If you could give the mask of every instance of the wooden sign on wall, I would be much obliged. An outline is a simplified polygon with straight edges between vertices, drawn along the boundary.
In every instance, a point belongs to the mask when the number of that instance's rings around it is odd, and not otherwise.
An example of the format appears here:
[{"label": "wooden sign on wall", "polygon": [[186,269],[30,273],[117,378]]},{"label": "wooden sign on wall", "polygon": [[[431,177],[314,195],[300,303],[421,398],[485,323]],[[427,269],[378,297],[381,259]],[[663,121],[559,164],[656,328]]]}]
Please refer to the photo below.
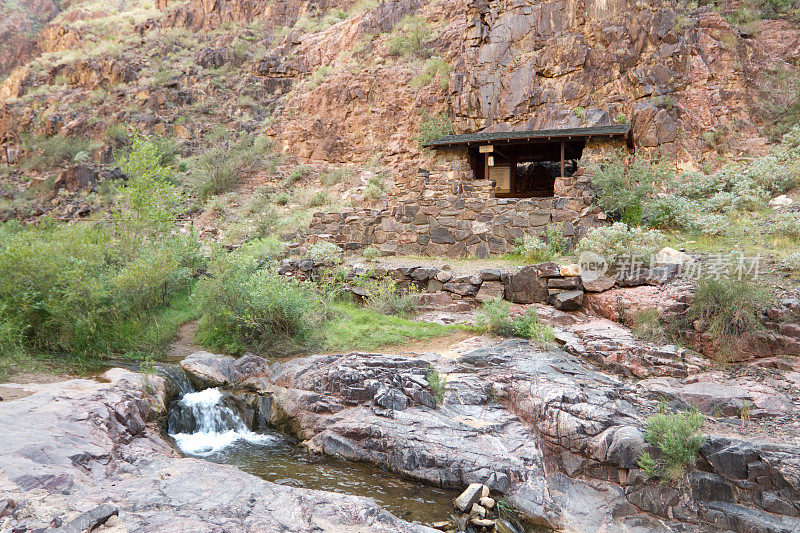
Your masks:
[{"label": "wooden sign on wall", "polygon": [[492,153],[494,149],[492,145],[482,145],[484,146],[479,146],[479,153]]}]

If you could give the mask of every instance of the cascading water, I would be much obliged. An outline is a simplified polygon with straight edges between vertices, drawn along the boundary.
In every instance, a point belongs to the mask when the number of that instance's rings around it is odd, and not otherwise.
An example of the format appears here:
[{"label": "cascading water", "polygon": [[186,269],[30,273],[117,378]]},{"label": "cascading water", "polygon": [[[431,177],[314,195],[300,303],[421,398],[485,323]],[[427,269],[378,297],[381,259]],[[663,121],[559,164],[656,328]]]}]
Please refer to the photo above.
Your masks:
[{"label": "cascading water", "polygon": [[177,365],[164,364],[158,366],[159,373],[166,378],[178,398],[170,403],[166,430],[182,453],[216,462],[234,465],[245,471],[279,484],[372,497],[395,514],[406,519],[428,523],[446,518],[452,508],[452,500],[457,493],[401,479],[365,463],[357,463],[322,455],[310,454],[298,447],[294,441],[274,430],[266,429],[261,433],[251,431],[239,413],[244,406],[231,394],[216,388],[195,391],[186,373]]},{"label": "cascading water", "polygon": [[186,392],[173,406],[168,421],[168,432],[182,452],[192,455],[207,456],[220,451],[237,441],[242,440],[253,443],[263,443],[274,439],[272,435],[257,434],[249,430],[239,415],[223,402],[223,394],[218,388],[210,388],[197,392]]}]

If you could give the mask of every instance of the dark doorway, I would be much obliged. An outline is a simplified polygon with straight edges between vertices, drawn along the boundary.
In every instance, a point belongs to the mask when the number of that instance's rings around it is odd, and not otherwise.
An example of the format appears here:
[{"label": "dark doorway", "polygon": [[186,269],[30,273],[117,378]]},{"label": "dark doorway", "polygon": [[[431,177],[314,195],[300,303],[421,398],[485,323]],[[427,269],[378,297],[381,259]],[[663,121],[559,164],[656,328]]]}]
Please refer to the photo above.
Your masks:
[{"label": "dark doorway", "polygon": [[471,148],[471,158],[475,175],[479,179],[490,179],[494,184],[495,196],[512,198],[539,197],[554,197],[554,183],[559,176],[572,176],[576,170],[585,144],[583,139],[559,142],[540,141],[536,142],[522,142],[492,145],[490,152],[481,153],[479,148]]}]

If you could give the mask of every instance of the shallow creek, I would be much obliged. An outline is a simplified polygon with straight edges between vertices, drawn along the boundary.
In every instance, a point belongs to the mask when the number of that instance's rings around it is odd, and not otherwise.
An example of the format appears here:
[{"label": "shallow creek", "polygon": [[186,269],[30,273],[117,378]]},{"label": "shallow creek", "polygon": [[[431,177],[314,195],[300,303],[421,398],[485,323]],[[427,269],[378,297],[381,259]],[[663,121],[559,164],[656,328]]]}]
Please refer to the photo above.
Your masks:
[{"label": "shallow creek", "polygon": [[180,397],[170,403],[167,427],[167,432],[183,454],[219,463],[231,464],[247,472],[272,482],[298,487],[330,491],[374,498],[379,504],[398,517],[427,524],[447,519],[453,511],[452,502],[459,492],[434,487],[397,477],[372,465],[308,453],[287,436],[272,430],[252,432],[226,400],[228,393],[216,388],[194,391],[182,371],[177,366],[165,365],[159,370],[180,390]]}]

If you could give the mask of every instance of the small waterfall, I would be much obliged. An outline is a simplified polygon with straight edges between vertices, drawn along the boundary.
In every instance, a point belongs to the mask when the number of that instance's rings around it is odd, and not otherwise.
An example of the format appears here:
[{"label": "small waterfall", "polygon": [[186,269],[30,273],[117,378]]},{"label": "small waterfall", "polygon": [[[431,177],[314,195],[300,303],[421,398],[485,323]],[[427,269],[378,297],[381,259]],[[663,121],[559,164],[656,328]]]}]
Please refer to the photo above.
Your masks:
[{"label": "small waterfall", "polygon": [[224,395],[217,387],[195,392],[188,392],[171,405],[168,421],[168,433],[172,436],[180,450],[187,454],[201,456],[206,456],[216,453],[240,440],[244,440],[255,443],[275,440],[273,436],[256,434],[249,430],[239,415],[230,407],[224,403]]},{"label": "small waterfall", "polygon": [[179,365],[173,364],[159,364],[157,367],[158,373],[168,381],[175,389],[179,396],[194,392],[196,392],[190,381],[187,374]]}]

